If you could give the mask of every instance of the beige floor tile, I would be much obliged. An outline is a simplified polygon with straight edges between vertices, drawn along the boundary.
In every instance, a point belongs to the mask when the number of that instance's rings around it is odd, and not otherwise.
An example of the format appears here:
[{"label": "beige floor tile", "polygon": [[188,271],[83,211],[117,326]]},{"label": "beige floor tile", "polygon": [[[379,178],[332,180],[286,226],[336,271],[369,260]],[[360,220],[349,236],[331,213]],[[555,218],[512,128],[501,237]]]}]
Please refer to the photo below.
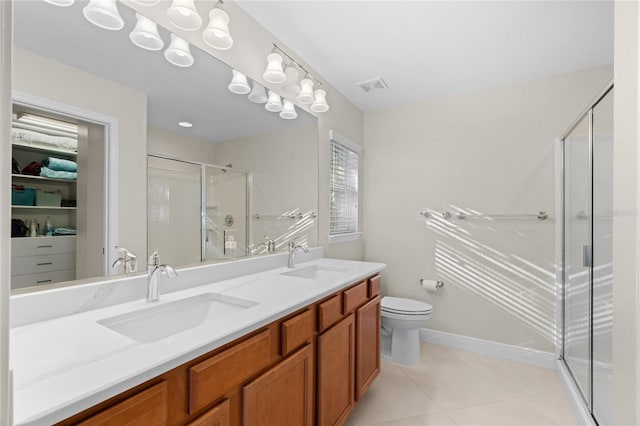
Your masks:
[{"label": "beige floor tile", "polygon": [[457,426],[445,413],[437,413],[435,414],[429,414],[421,416],[399,419],[381,423],[372,423],[368,426]]},{"label": "beige floor tile", "polygon": [[483,405],[474,406],[459,410],[447,411],[446,414],[459,426],[543,426],[562,425],[561,419],[555,418],[555,413],[539,409],[521,398],[514,398],[514,399]]},{"label": "beige floor tile", "polygon": [[578,424],[569,401],[566,397],[564,391],[561,390],[529,396],[523,398],[526,402],[541,411],[546,411],[553,414],[556,424],[576,426]]}]

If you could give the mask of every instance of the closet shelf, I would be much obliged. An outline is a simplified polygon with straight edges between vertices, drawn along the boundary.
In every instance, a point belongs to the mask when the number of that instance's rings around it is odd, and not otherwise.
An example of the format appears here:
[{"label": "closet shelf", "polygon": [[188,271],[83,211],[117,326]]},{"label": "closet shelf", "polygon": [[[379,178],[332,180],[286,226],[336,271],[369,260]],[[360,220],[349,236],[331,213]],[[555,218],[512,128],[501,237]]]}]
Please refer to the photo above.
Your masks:
[{"label": "closet shelf", "polygon": [[71,156],[76,157],[77,153],[76,151],[60,149],[36,146],[34,145],[17,142],[12,142],[13,147],[15,147],[25,151],[38,152],[67,156]]},{"label": "closet shelf", "polygon": [[46,206],[33,206],[15,205],[10,206],[14,209],[26,209],[47,210],[75,210],[78,208],[76,207],[68,207]]},{"label": "closet shelf", "polygon": [[77,183],[77,180],[65,179],[50,178],[41,176],[28,175],[18,174],[11,174],[12,178],[17,179],[37,180],[54,182],[73,183]]}]

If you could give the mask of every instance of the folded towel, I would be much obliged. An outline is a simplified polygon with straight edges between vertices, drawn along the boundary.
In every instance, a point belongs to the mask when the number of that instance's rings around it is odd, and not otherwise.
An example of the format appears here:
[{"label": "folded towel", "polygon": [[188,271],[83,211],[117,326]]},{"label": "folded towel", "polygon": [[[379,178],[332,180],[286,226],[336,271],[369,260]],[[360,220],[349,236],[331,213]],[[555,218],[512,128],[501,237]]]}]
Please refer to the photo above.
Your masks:
[{"label": "folded towel", "polygon": [[12,141],[20,144],[37,146],[45,148],[54,148],[75,151],[77,150],[77,140],[73,138],[67,137],[53,136],[25,129],[19,129],[15,127],[11,129],[12,137]]},{"label": "folded towel", "polygon": [[44,162],[50,169],[57,171],[77,172],[77,166],[76,162],[69,160],[52,157],[48,157]]},{"label": "folded towel", "polygon": [[62,171],[52,170],[50,168],[43,166],[40,171],[40,176],[45,177],[59,179],[77,180],[77,172]]},{"label": "folded towel", "polygon": [[76,235],[76,229],[72,228],[59,227],[54,229],[54,235]]}]

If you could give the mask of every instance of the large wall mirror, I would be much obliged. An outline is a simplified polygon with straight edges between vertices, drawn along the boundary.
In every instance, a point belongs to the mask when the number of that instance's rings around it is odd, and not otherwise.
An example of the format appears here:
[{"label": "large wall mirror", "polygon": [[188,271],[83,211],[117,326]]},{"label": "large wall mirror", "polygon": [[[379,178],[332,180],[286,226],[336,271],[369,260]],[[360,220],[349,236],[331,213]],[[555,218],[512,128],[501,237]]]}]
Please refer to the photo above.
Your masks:
[{"label": "large wall mirror", "polygon": [[88,2],[78,0],[68,7],[60,7],[41,1],[15,1],[14,6],[14,58],[13,63],[14,125],[11,144],[15,161],[12,180],[12,290],[31,291],[134,270],[130,262],[117,261],[125,252],[116,248],[121,245],[137,256],[137,271],[145,271],[148,254],[158,250],[162,262],[178,267],[205,261],[219,261],[285,250],[290,239],[299,239],[311,246],[317,245],[318,163],[318,119],[297,107],[297,118],[286,120],[245,96],[232,93],[227,88],[233,75],[230,67],[195,46],[189,46],[194,63],[188,67],[172,65],[164,56],[173,36],[166,28],[158,28],[165,47],[157,51],[144,50],[133,44],[129,37],[137,22],[136,12],[118,1],[117,6],[125,24],[122,30],[110,31],[97,27],[84,18],[82,10]]}]

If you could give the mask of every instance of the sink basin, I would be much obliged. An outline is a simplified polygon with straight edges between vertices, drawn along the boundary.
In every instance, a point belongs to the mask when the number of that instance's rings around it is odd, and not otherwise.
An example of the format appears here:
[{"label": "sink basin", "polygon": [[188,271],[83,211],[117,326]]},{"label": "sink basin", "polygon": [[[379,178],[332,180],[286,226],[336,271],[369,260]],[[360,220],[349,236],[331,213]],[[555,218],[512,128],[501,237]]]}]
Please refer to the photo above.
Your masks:
[{"label": "sink basin", "polygon": [[157,341],[198,326],[209,320],[219,319],[232,314],[257,305],[257,302],[224,295],[217,293],[205,293],[199,295],[104,319],[96,322],[101,325],[140,343],[149,343]]},{"label": "sink basin", "polygon": [[331,279],[336,277],[349,271],[348,269],[344,268],[328,266],[317,265],[310,266],[298,269],[294,269],[290,271],[282,273],[280,275],[311,279],[313,280],[320,279]]}]

